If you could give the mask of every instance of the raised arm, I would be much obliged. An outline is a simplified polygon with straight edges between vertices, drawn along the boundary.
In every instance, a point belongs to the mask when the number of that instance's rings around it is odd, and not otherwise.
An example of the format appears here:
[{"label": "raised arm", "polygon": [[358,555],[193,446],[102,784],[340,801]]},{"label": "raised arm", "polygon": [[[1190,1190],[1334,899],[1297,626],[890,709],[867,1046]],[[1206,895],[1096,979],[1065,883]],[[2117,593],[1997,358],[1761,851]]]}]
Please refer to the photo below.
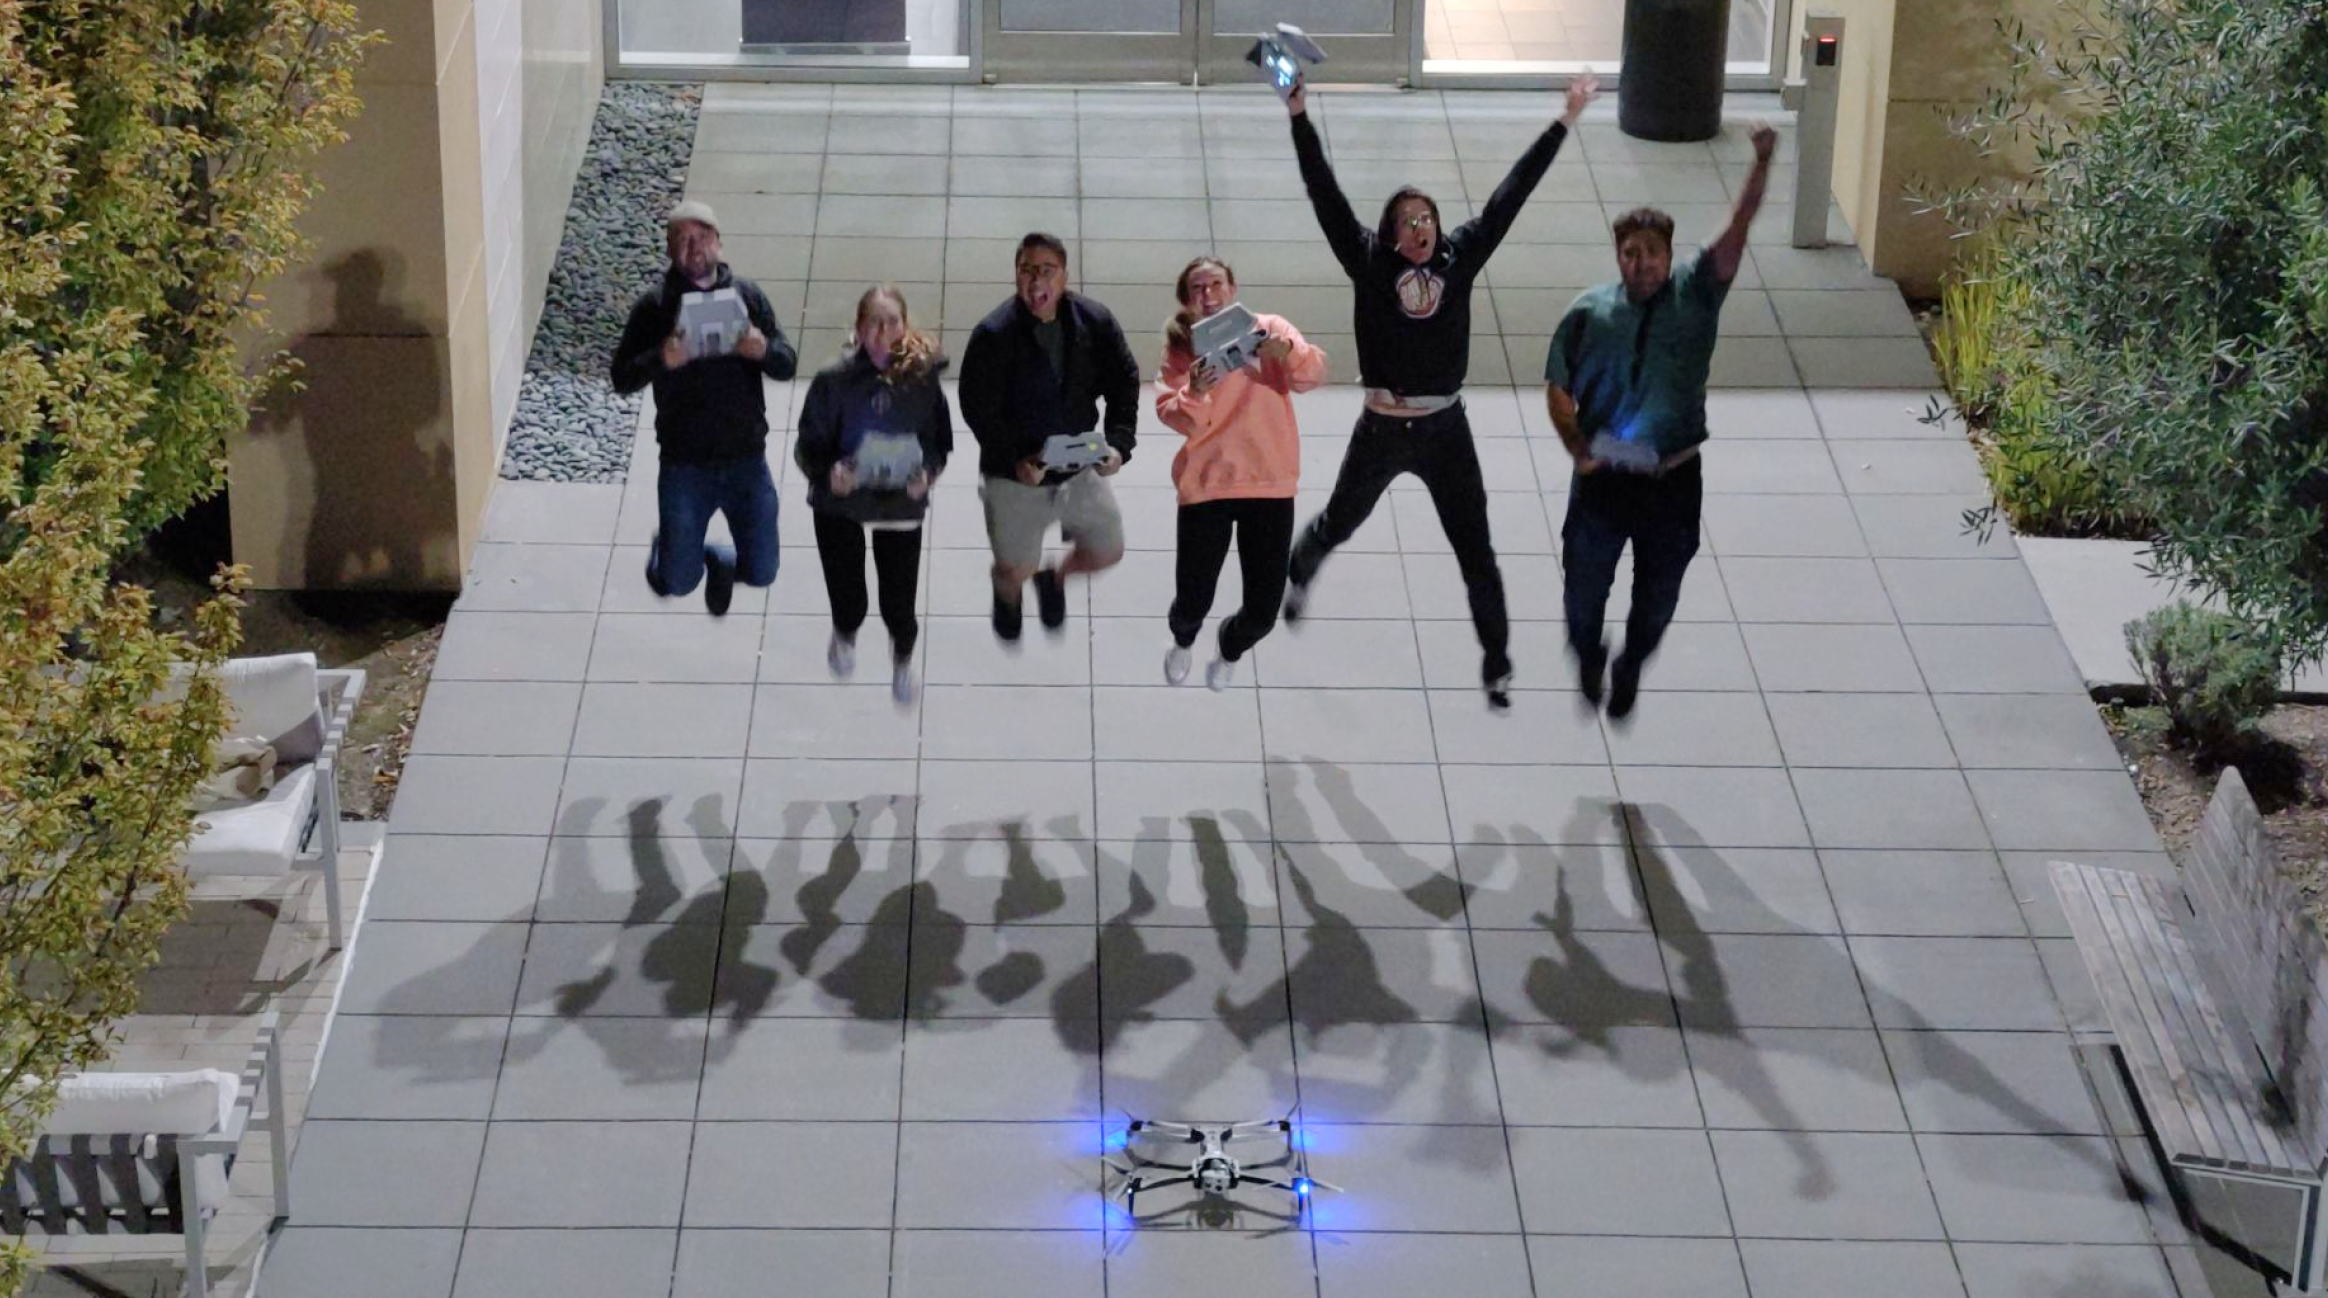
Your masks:
[{"label": "raised arm", "polygon": [[1333,173],[1322,144],[1306,111],[1306,86],[1298,81],[1287,103],[1291,119],[1292,136],[1301,175],[1314,212],[1331,250],[1347,273],[1354,278],[1362,274],[1368,255],[1370,243],[1368,231],[1361,225]]},{"label": "raised arm", "polygon": [[1777,139],[1776,131],[1766,124],[1758,124],[1751,133],[1755,159],[1728,225],[1708,249],[1709,267],[1720,284],[1727,285],[1736,277],[1747,242],[1749,227],[1763,201],[1769,170]]},{"label": "raised arm", "polygon": [[1588,74],[1575,80],[1567,87],[1564,113],[1529,146],[1473,219],[1449,234],[1449,242],[1476,263],[1490,255],[1505,237],[1523,207],[1548,170],[1584,108],[1598,95],[1598,79]]}]

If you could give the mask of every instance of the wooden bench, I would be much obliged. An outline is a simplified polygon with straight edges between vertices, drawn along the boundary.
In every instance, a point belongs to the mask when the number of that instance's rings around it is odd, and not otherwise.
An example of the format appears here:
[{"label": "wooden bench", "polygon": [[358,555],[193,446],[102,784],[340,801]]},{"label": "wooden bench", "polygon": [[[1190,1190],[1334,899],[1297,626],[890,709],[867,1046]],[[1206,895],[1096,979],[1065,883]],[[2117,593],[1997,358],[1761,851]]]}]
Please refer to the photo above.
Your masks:
[{"label": "wooden bench", "polygon": [[2301,896],[2279,873],[2262,833],[2262,818],[2236,770],[2224,772],[2176,879],[2055,861],[2051,878],[2112,1031],[2110,1042],[2163,1160],[2183,1182],[2173,1191],[2189,1223],[2273,1277],[2313,1293],[2328,1279],[2328,1245],[2323,1218],[2323,1047],[2328,1038],[2316,985],[2328,969],[2328,948],[2305,919]]}]

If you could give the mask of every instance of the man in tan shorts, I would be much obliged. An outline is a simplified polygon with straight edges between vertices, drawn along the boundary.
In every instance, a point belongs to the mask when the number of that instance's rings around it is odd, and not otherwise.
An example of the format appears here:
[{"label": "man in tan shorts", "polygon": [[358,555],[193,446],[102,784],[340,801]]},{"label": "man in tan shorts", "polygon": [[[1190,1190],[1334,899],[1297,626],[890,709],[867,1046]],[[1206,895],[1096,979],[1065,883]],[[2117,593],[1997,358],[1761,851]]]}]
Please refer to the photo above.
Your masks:
[{"label": "man in tan shorts", "polygon": [[[1021,632],[1023,587],[1032,579],[1043,626],[1057,633],[1065,622],[1065,578],[1104,570],[1120,561],[1124,546],[1120,513],[1108,481],[1133,453],[1140,372],[1116,319],[1099,303],[1068,290],[1066,247],[1054,236],[1032,232],[1022,240],[1016,255],[1016,293],[973,329],[961,366],[960,411],[980,447],[981,490],[994,562],[993,626],[1000,639],[1014,642]],[[1071,548],[1055,566],[1043,566],[1044,534],[1056,524]]]}]

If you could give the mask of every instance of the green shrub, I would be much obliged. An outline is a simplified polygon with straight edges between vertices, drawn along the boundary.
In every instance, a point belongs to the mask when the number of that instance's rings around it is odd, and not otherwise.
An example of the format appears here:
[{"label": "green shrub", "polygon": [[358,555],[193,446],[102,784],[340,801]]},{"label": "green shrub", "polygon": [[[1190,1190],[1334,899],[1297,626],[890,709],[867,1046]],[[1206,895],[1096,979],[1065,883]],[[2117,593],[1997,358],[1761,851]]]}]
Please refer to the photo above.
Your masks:
[{"label": "green shrub", "polygon": [[2282,658],[2268,635],[2235,618],[2180,601],[2128,622],[2124,629],[2127,646],[2154,699],[2167,715],[2170,741],[2202,757],[2228,758],[2255,738],[2258,725],[2278,695]]},{"label": "green shrub", "polygon": [[2232,613],[2267,630],[2293,661],[2317,661],[2328,639],[2328,202],[2328,11],[2320,0],[2064,0],[2072,35],[2050,43],[2011,19],[2001,25],[2013,60],[2004,83],[1955,125],[1986,152],[2026,162],[2026,181],[1984,183],[1925,198],[1965,231],[2008,221],[2015,236],[2001,246],[2002,274],[2028,293],[2012,312],[2037,400],[2028,405],[2026,436],[2007,430],[2008,465],[2095,467],[2108,504],[2148,523],[2159,570],[2219,598]]}]

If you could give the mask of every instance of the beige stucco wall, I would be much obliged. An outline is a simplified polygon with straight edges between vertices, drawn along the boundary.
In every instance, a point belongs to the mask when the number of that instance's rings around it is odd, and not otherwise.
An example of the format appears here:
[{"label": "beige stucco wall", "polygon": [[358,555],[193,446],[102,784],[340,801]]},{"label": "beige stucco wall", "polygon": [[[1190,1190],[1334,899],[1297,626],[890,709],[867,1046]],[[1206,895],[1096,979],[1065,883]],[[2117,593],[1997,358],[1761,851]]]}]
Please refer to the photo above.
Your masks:
[{"label": "beige stucco wall", "polygon": [[362,18],[389,35],[357,78],[366,109],[318,168],[325,189],[301,223],[315,245],[311,260],[267,289],[274,340],[302,359],[305,388],[254,414],[251,430],[229,443],[229,485],[235,558],[250,565],[258,588],[455,590],[476,543],[602,78],[599,0],[362,0]]}]

